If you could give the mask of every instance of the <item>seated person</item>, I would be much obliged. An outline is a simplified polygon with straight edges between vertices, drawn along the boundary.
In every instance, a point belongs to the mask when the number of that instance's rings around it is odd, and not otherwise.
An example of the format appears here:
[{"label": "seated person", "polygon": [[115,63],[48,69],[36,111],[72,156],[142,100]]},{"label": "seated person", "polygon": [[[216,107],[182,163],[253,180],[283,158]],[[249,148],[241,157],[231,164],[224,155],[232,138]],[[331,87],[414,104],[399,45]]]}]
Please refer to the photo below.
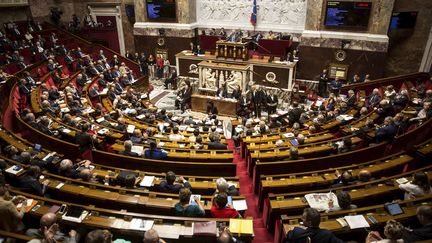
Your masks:
[{"label": "seated person", "polygon": [[20,177],[19,180],[19,189],[20,187],[23,192],[31,193],[37,195],[43,196],[45,193],[50,180],[45,180],[42,184],[39,180],[39,176],[41,175],[41,171],[39,167],[37,166],[30,166],[27,170],[25,175]]},{"label": "seated person", "polygon": [[171,193],[177,193],[179,192],[181,188],[186,188],[191,189],[191,187],[190,183],[180,176],[179,178],[179,182],[182,184],[174,184],[174,183],[176,180],[176,176],[174,172],[170,171],[166,172],[165,181],[163,181],[159,184],[158,189],[158,191],[162,192]]},{"label": "seated person", "polygon": [[[23,205],[19,211],[17,210],[15,202],[12,200],[8,200],[11,198],[9,194],[9,187],[4,184],[0,184],[0,211],[2,218],[0,221],[0,229],[11,232],[17,232],[23,230],[25,227],[21,220],[24,216],[26,209],[27,204],[27,200],[23,200]],[[19,197],[17,199],[23,199],[25,198]]]},{"label": "seated person", "polygon": [[140,129],[135,129],[132,136],[130,137],[130,141],[131,140],[133,144],[142,144],[144,139]]},{"label": "seated person", "polygon": [[215,194],[221,193],[225,193],[229,196],[239,196],[240,194],[238,190],[236,189],[235,185],[229,185],[225,179],[223,178],[218,178],[216,181],[216,189]]},{"label": "seated person", "polygon": [[175,126],[172,130],[173,133],[168,136],[170,137],[168,137],[170,141],[177,142],[182,141],[184,140],[184,136],[180,134],[179,133],[179,127],[177,126]]},{"label": "seated person", "polygon": [[216,134],[213,133],[209,135],[210,142],[208,144],[208,149],[211,150],[225,150],[227,149],[227,145],[221,143],[220,140],[220,136]]},{"label": "seated person", "polygon": [[176,216],[189,217],[202,217],[206,214],[205,213],[202,203],[198,199],[198,197],[195,197],[194,200],[196,204],[193,205],[189,204],[191,197],[191,191],[187,188],[181,188],[179,194],[179,201],[180,202],[175,205],[175,212]]},{"label": "seated person", "polygon": [[353,176],[351,172],[349,171],[344,171],[341,175],[338,170],[337,172],[336,170],[336,176],[337,174],[338,178],[332,186],[329,187],[331,188],[335,188],[352,185],[353,183]]},{"label": "seated person", "polygon": [[82,180],[82,181],[96,184],[100,182],[97,181],[96,175],[93,171],[87,168],[83,168],[85,169],[80,170],[79,174],[79,178],[78,179]]},{"label": "seated person", "polygon": [[392,242],[399,243],[404,243],[404,240],[402,240],[402,236],[403,236],[405,230],[404,226],[400,223],[394,220],[388,220],[384,228],[384,234],[386,238],[387,239],[383,239],[379,233],[380,232],[374,231],[370,232],[367,237],[365,242],[368,243],[388,243]]},{"label": "seated person", "polygon": [[168,153],[162,149],[158,148],[157,149],[157,145],[155,141],[150,141],[149,145],[150,147],[149,149],[145,151],[144,156],[146,158],[158,160],[165,159],[168,155]]},{"label": "seated person", "polygon": [[65,159],[61,161],[58,169],[58,174],[61,176],[67,177],[73,179],[77,179],[79,176],[79,174],[81,166],[84,166],[84,168],[89,167],[89,166],[91,162],[88,160],[84,160],[74,165],[72,161],[68,159]]},{"label": "seated person", "polygon": [[299,153],[298,148],[294,147],[290,147],[289,152],[290,150],[290,155],[289,160],[298,160],[303,158],[299,157]]},{"label": "seated person", "polygon": [[117,152],[122,155],[135,157],[139,157],[139,154],[135,152],[130,151],[132,150],[132,141],[128,140],[127,139],[124,143],[124,150],[122,151]]},{"label": "seated person", "polygon": [[310,208],[305,208],[302,215],[303,226],[291,227],[288,231],[287,238],[286,242],[293,242],[297,243],[306,242],[332,243],[343,243],[343,241],[336,237],[331,231],[319,228],[321,217],[320,219],[320,214],[316,209]]},{"label": "seated person", "polygon": [[358,183],[363,183],[368,182],[372,180],[374,180],[374,178],[372,178],[372,176],[370,172],[371,171],[369,171],[365,169],[364,169],[360,171],[359,172],[357,176],[358,178]]},{"label": "seated person", "polygon": [[351,197],[349,193],[345,191],[341,191],[336,194],[338,202],[339,208],[335,208],[332,201],[329,202],[329,206],[330,210],[328,211],[334,211],[343,210],[354,209],[358,206],[351,204]]},{"label": "seated person", "polygon": [[418,172],[413,175],[413,179],[410,181],[404,184],[399,185],[399,188],[405,191],[404,199],[407,200],[417,198],[432,193],[432,189],[429,182],[428,176],[426,173],[422,172]]},{"label": "seated person", "polygon": [[42,239],[44,239],[45,235],[45,231],[55,225],[56,230],[53,233],[53,237],[52,239],[56,242],[70,242],[70,243],[79,241],[79,237],[77,237],[77,233],[75,230],[71,230],[68,234],[61,232],[58,228],[57,222],[57,218],[56,214],[48,212],[43,215],[42,216],[40,220],[40,228],[38,229],[33,229],[31,228],[26,231],[25,234],[33,238]]},{"label": "seated person", "polygon": [[191,149],[204,149],[203,138],[200,136],[199,136],[195,138],[195,143],[194,141],[191,145]]},{"label": "seated person", "polygon": [[405,235],[404,238],[404,242],[414,242],[428,240],[432,239],[432,207],[430,206],[424,205],[417,208],[417,218],[420,223],[423,227],[416,229],[412,230]]},{"label": "seated person", "polygon": [[237,218],[241,217],[237,211],[233,208],[232,209],[232,205],[227,205],[228,201],[228,196],[226,193],[222,192],[223,193],[219,193],[214,197],[213,201],[213,205],[211,208],[211,214],[213,218]]}]

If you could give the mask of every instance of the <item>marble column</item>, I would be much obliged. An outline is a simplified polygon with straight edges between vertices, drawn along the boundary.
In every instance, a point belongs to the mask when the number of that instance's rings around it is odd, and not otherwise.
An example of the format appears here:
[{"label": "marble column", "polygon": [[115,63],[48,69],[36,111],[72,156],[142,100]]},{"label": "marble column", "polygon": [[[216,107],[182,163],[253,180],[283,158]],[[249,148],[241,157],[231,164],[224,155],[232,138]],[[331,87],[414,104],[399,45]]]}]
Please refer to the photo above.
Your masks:
[{"label": "marble column", "polygon": [[307,3],[307,9],[305,27],[306,30],[312,30],[317,31],[321,29],[321,18],[323,10],[323,5],[325,1],[319,0],[308,0]]}]

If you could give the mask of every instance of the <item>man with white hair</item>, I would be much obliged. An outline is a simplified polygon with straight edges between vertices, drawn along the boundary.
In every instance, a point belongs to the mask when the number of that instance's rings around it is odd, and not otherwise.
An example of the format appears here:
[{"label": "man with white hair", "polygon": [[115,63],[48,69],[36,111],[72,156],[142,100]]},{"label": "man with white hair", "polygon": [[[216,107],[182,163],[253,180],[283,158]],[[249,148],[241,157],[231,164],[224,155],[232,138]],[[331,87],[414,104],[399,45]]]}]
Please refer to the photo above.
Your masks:
[{"label": "man with white hair", "polygon": [[380,101],[381,101],[381,98],[379,94],[379,89],[375,88],[372,93],[372,94],[369,95],[366,100],[367,100],[367,102],[368,106],[373,108],[378,106]]},{"label": "man with white hair", "polygon": [[216,181],[216,192],[214,193],[215,195],[219,193],[227,193],[229,197],[230,196],[237,196],[239,195],[239,191],[236,189],[235,185],[229,185],[227,181],[223,178],[218,178]]}]

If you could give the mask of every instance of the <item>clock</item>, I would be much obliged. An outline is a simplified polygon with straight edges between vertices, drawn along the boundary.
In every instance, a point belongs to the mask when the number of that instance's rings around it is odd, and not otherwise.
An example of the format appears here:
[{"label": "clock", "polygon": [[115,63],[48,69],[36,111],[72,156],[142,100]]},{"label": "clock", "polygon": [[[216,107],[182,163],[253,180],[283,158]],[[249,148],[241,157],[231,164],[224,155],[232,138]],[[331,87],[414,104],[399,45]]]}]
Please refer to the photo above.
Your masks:
[{"label": "clock", "polygon": [[336,60],[341,62],[345,60],[347,56],[346,52],[343,50],[337,50],[335,53],[335,58]]},{"label": "clock", "polygon": [[157,39],[157,44],[160,46],[164,46],[165,44],[165,39],[162,37],[161,37]]}]

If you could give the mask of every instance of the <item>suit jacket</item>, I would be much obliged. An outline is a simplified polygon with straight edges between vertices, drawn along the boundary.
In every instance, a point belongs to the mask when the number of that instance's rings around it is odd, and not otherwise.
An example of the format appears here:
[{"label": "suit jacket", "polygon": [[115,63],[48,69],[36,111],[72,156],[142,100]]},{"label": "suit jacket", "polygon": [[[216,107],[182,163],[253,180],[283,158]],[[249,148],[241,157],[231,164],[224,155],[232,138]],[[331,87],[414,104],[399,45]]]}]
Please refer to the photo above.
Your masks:
[{"label": "suit jacket", "polygon": [[177,184],[169,185],[166,181],[162,181],[159,185],[157,189],[161,192],[178,194],[181,188],[186,188],[190,189],[192,188],[189,182],[185,182],[182,186],[182,184]]},{"label": "suit jacket", "polygon": [[428,224],[418,229],[414,229],[413,231],[409,233],[404,237],[404,241],[407,243],[411,243],[412,242],[428,240],[432,239],[432,224]]},{"label": "suit jacket", "polygon": [[378,106],[381,99],[382,98],[378,95],[370,94],[372,95],[369,95],[367,99],[368,103],[369,106],[373,106],[374,107]]},{"label": "suit jacket", "polygon": [[241,91],[239,90],[233,90],[232,94],[232,98],[234,98],[238,100],[241,96]]},{"label": "suit jacket", "polygon": [[126,156],[139,157],[139,154],[135,152],[127,151],[119,151],[119,154]]},{"label": "suit jacket", "polygon": [[270,105],[276,103],[276,106],[278,102],[278,98],[277,95],[272,95],[274,96],[269,95],[268,97],[267,95],[267,102],[268,106],[270,103]]},{"label": "suit jacket", "polygon": [[302,112],[302,109],[297,107],[298,108],[291,109],[288,113],[288,119],[290,123],[290,124],[294,124],[295,122],[299,122]]},{"label": "suit jacket", "polygon": [[85,86],[86,82],[87,81],[83,78],[79,79],[77,78],[75,82],[77,82],[75,83],[81,87]]},{"label": "suit jacket", "polygon": [[380,128],[376,131],[376,136],[377,142],[389,141],[393,140],[393,139],[397,132],[397,128],[392,124],[391,124],[384,127]]},{"label": "suit jacket", "polygon": [[227,145],[223,144],[219,142],[209,142],[208,145],[208,149],[213,150],[225,150],[227,149]]},{"label": "suit jacket", "polygon": [[75,136],[75,142],[79,145],[80,153],[92,148],[93,146],[93,141],[92,137],[88,134],[83,132],[77,132]]},{"label": "suit jacket", "polygon": [[263,91],[255,91],[251,93],[251,99],[255,106],[256,105],[260,105],[264,100],[265,102],[265,95]]},{"label": "suit jacket", "polygon": [[120,83],[116,83],[115,86],[115,91],[117,94],[121,94],[123,92],[123,88],[121,84]]},{"label": "suit jacket", "polygon": [[182,91],[181,96],[183,100],[183,103],[189,102],[189,101],[191,98],[192,92],[192,88],[190,87],[187,89]]},{"label": "suit jacket", "polygon": [[289,231],[286,238],[287,238],[285,242],[287,243],[291,242],[292,243],[305,243],[307,242],[307,238],[310,238],[310,242],[315,243],[341,243],[345,242],[341,240],[335,236],[334,235],[331,231],[323,229],[317,228],[307,227],[309,228],[300,227],[296,227],[291,231]]},{"label": "suit jacket", "polygon": [[350,97],[348,99],[346,103],[347,103],[348,107],[353,107],[356,103],[356,96],[355,94]]},{"label": "suit jacket", "polygon": [[39,180],[28,175],[26,175],[19,178],[19,187],[20,187],[22,191],[29,193],[38,195],[43,196],[46,190],[46,186],[42,185],[39,181]]},{"label": "suit jacket", "polygon": [[31,90],[26,86],[22,84],[20,85],[19,86],[19,90],[22,95],[29,95],[31,92]]}]

